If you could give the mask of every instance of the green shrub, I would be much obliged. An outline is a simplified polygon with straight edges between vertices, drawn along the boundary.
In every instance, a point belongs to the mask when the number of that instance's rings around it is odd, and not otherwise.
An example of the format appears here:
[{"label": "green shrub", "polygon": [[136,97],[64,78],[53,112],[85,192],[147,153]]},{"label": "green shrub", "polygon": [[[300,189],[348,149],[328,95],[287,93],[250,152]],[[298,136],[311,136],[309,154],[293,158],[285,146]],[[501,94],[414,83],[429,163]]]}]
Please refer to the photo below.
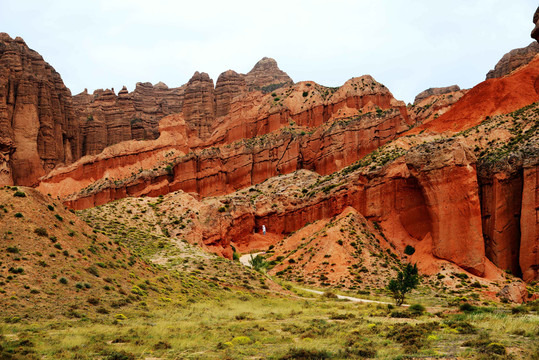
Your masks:
[{"label": "green shrub", "polygon": [[404,250],[404,253],[407,255],[413,255],[415,252],[415,248],[413,246],[409,245],[407,245]]},{"label": "green shrub", "polygon": [[481,349],[480,348],[480,352],[488,354],[505,355],[506,353],[506,349],[504,345],[500,343],[491,343]]},{"label": "green shrub", "polygon": [[257,256],[253,258],[251,254],[251,256],[250,260],[249,258],[249,263],[253,269],[259,272],[263,272],[264,271],[268,268],[269,264],[262,255],[258,254]]},{"label": "green shrub", "polygon": [[408,309],[412,314],[416,315],[420,315],[426,311],[424,310],[426,310],[424,306],[420,304],[412,304]]},{"label": "green shrub", "polygon": [[290,360],[295,359],[312,360],[316,360],[329,359],[333,357],[333,354],[324,350],[316,350],[296,348],[290,348],[288,353],[278,359],[283,360]]},{"label": "green shrub", "polygon": [[514,315],[521,314],[526,314],[528,311],[525,305],[519,305],[514,307],[511,310],[512,314],[516,314]]},{"label": "green shrub", "polygon": [[14,217],[18,218],[22,218],[23,216],[23,214],[19,212],[18,212],[14,214]]},{"label": "green shrub", "polygon": [[10,253],[16,254],[20,252],[19,248],[18,248],[15,246],[9,246],[11,247],[7,247],[6,250],[9,254]]},{"label": "green shrub", "polygon": [[67,285],[68,281],[65,277],[61,277],[59,280],[60,283],[65,285],[66,283]]},{"label": "green shrub", "polygon": [[50,205],[47,205],[48,210],[53,211],[54,211],[54,206],[53,206],[49,204]]},{"label": "green shrub", "polygon": [[467,302],[465,302],[459,306],[460,311],[467,312],[473,312],[477,310],[477,308],[473,305]]},{"label": "green shrub", "polygon": [[86,269],[87,272],[97,277],[101,276],[99,274],[98,268],[93,265],[92,265]]},{"label": "green shrub", "polygon": [[169,342],[163,341],[158,341],[153,347],[154,350],[164,350],[171,349],[172,347]]},{"label": "green shrub", "polygon": [[48,234],[46,229],[42,227],[39,227],[35,229],[34,232],[36,234],[39,236],[48,237]]},{"label": "green shrub", "polygon": [[136,359],[135,355],[124,351],[118,351],[112,350],[114,351],[108,351],[102,355],[104,355],[104,360],[134,360]]},{"label": "green shrub", "polygon": [[20,191],[16,191],[13,196],[18,197],[26,197],[26,194],[24,192]]},{"label": "green shrub", "polygon": [[10,267],[8,271],[9,272],[15,274],[20,274],[24,273],[24,269],[21,267],[16,268]]},{"label": "green shrub", "polygon": [[56,219],[60,221],[63,221],[63,217],[58,214],[55,214]]}]

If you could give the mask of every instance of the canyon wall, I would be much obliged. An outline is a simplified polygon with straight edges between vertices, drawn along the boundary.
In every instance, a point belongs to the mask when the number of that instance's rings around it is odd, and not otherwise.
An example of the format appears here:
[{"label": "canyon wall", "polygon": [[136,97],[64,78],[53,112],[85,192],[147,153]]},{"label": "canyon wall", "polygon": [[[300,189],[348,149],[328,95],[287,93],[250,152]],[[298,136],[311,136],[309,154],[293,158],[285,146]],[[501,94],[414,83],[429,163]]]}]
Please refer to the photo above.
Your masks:
[{"label": "canyon wall", "polygon": [[80,157],[78,124],[73,116],[70,90],[65,87],[59,74],[36,52],[28,48],[21,38],[12,39],[6,33],[0,33],[0,184],[36,185],[38,178],[60,164],[67,164]]}]

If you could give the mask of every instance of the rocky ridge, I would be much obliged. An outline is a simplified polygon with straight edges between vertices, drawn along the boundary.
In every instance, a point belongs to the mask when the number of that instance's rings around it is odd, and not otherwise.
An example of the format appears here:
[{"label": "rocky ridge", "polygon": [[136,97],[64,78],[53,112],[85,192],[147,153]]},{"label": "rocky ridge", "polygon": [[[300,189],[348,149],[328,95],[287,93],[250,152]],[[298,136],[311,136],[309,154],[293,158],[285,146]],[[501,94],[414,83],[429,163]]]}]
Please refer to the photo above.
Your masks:
[{"label": "rocky ridge", "polygon": [[494,69],[489,71],[486,76],[486,79],[497,78],[502,77],[509,74],[520,67],[529,63],[539,52],[539,44],[535,41],[528,46],[523,48],[515,49],[505,54],[502,58],[496,65]]},{"label": "rocky ridge", "polygon": [[413,104],[416,105],[424,100],[429,97],[434,96],[438,96],[451,93],[457,92],[461,90],[459,86],[457,85],[454,85],[446,87],[430,88],[421,92],[415,97],[414,102]]},{"label": "rocky ridge", "polygon": [[[81,208],[97,205],[126,196],[157,195],[180,189],[204,196],[222,194],[263,181],[270,177],[304,168],[327,174],[339,170],[407,130],[411,124],[403,103],[396,101],[388,90],[369,76],[352,79],[336,91],[308,82],[282,88],[256,102],[238,102],[242,112],[236,116],[233,105],[230,116],[226,116],[205,144],[192,135],[190,127],[182,116],[176,115],[163,120],[162,124],[187,124],[174,127],[174,135],[168,136],[164,126],[161,131],[162,137],[154,142],[146,142],[149,150],[141,153],[140,148],[126,149],[122,155],[117,151],[94,158],[86,158],[65,169],[53,172],[42,180],[40,189],[64,197],[69,195],[70,206]],[[178,148],[179,142],[165,142],[178,136],[182,139],[189,139],[189,145],[182,148],[182,153],[172,156],[157,158],[157,154]],[[140,171],[141,162],[154,158],[151,171]],[[117,172],[111,165],[114,164],[124,163]],[[90,190],[84,189],[92,178]]]}]

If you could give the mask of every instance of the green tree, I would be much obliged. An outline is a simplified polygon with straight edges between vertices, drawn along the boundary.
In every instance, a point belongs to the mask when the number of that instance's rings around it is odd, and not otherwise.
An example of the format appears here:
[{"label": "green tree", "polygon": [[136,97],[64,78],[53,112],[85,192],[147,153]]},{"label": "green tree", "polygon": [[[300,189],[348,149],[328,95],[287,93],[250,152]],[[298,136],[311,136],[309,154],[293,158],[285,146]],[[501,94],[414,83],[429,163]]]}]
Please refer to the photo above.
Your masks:
[{"label": "green tree", "polygon": [[258,254],[254,258],[251,254],[251,258],[249,260],[251,267],[255,270],[259,272],[264,272],[267,268],[269,264],[262,255]]},{"label": "green tree", "polygon": [[408,263],[402,270],[398,272],[396,278],[390,280],[387,286],[387,288],[392,294],[396,302],[397,307],[403,304],[406,294],[412,290],[416,288],[420,281],[418,272],[416,264],[412,265]]}]

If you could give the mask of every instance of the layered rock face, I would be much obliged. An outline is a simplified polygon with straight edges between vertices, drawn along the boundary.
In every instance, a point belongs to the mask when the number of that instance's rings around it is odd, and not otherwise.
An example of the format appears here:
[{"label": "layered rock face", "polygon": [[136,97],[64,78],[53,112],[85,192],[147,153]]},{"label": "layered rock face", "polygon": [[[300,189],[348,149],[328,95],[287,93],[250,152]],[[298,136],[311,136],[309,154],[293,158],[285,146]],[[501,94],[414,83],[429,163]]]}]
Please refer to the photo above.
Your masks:
[{"label": "layered rock face", "polygon": [[138,83],[134,91],[129,93],[125,87],[116,95],[113,90],[96,90],[91,96],[86,91],[73,97],[75,116],[81,125],[81,155],[94,155],[100,153],[106,147],[127,140],[150,140],[159,138],[158,121],[169,114],[182,113],[187,123],[191,135],[206,141],[212,134],[221,118],[229,114],[234,98],[245,95],[250,91],[263,90],[274,90],[285,85],[293,84],[292,80],[286,73],[279,69],[275,60],[270,58],[262,58],[248,74],[239,74],[229,69],[220,75],[215,87],[208,74],[196,72],[188,83],[178,88],[168,88],[163,82],[153,85],[149,83]]},{"label": "layered rock face", "polygon": [[35,185],[38,178],[61,164],[67,164],[80,157],[78,125],[73,116],[70,91],[65,87],[59,74],[36,52],[30,49],[21,38],[11,39],[6,33],[0,33],[0,180],[1,184]]},{"label": "layered rock face", "polygon": [[476,159],[472,150],[461,142],[453,141],[444,141],[418,147],[409,152],[406,157],[407,165],[413,175],[418,181],[424,195],[432,226],[432,234],[433,254],[437,257],[449,260],[457,264],[461,267],[479,276],[483,275],[485,270],[485,252],[481,228],[481,210],[479,194],[479,189],[475,167]]},{"label": "layered rock face", "polygon": [[539,280],[539,165],[535,157],[535,164],[525,165],[523,173],[523,194],[527,194],[522,199],[522,208],[520,224],[521,228],[520,257],[520,265],[522,270],[523,280],[528,281]]},{"label": "layered rock face", "polygon": [[234,98],[243,94],[247,90],[246,87],[245,77],[232,70],[229,70],[219,75],[215,89],[216,117],[221,117],[227,115],[230,111]]},{"label": "layered rock face", "polygon": [[250,90],[262,90],[268,92],[272,91],[279,87],[293,83],[292,79],[283,71],[278,68],[277,63],[274,59],[265,57],[258,62],[257,62],[251,71],[245,75],[245,81]]},{"label": "layered rock face", "polygon": [[135,90],[130,94],[125,87],[116,95],[113,90],[97,90],[91,95],[86,92],[73,96],[73,100],[75,116],[81,124],[81,155],[94,155],[100,153],[106,147],[126,140],[142,140],[155,139],[159,137],[158,123],[161,118],[167,115],[180,112],[182,107],[184,87],[176,88],[168,88],[163,82],[155,85],[148,83],[137,83]]},{"label": "layered rock face", "polygon": [[[198,105],[197,114],[205,114],[201,109],[213,110],[202,100],[187,106],[187,95],[183,117],[171,117],[171,121],[186,122],[186,132],[182,135],[188,142],[191,152],[183,156],[169,158],[166,164],[170,169],[168,173],[156,171],[125,178],[125,172],[102,164],[113,162],[125,164],[122,169],[135,163],[142,158],[148,159],[164,150],[167,145],[173,150],[179,143],[167,143],[161,138],[153,144],[155,151],[148,151],[143,154],[127,151],[121,155],[115,154],[115,159],[101,156],[94,159],[86,159],[63,171],[56,172],[41,181],[40,189],[62,196],[71,194],[70,205],[77,208],[93,206],[129,195],[163,194],[180,189],[206,196],[228,193],[242,187],[261,182],[270,177],[300,169],[310,169],[322,174],[329,174],[348,165],[407,130],[411,124],[404,104],[395,100],[387,89],[370,77],[354,78],[330,96],[327,89],[312,83],[302,83],[267,95],[261,100],[247,103],[242,99],[232,104],[230,114],[224,117],[215,129],[193,122],[193,114]],[[98,180],[105,176],[117,179],[112,183],[93,187],[91,193],[79,191],[87,185],[87,179]],[[209,77],[202,76],[203,81],[197,79],[191,86],[195,87],[206,86],[208,97],[212,96]],[[206,136],[213,129],[213,136],[202,142],[193,132],[207,128]],[[193,109],[188,115],[191,120],[185,119],[186,108]],[[327,97],[325,101],[316,99],[321,94]],[[97,172],[90,169],[108,169]]]},{"label": "layered rock face", "polygon": [[196,136],[202,139],[208,138],[211,134],[213,130],[214,122],[216,115],[216,110],[215,91],[213,81],[208,74],[196,72],[187,84],[184,96],[184,102],[182,112],[185,119],[188,125],[189,130]]},{"label": "layered rock face", "polygon": [[459,86],[457,85],[451,85],[453,86],[434,88],[430,88],[428,89],[423,91],[416,96],[414,100],[414,105],[418,104],[419,103],[425,99],[432,96],[437,96],[459,91],[461,90]]},{"label": "layered rock face", "polygon": [[535,41],[528,46],[523,48],[515,49],[505,54],[502,58],[496,65],[494,69],[489,71],[486,76],[486,79],[497,78],[502,77],[509,74],[520,67],[529,63],[539,52],[539,44]]},{"label": "layered rock face", "polygon": [[408,105],[408,112],[411,119],[413,119],[414,123],[425,124],[430,121],[436,119],[450,110],[452,106],[460,100],[468,91],[467,89],[461,90],[457,85],[445,88],[437,88],[441,90],[430,91],[431,89],[425,91],[416,97],[416,100],[413,105]]}]

